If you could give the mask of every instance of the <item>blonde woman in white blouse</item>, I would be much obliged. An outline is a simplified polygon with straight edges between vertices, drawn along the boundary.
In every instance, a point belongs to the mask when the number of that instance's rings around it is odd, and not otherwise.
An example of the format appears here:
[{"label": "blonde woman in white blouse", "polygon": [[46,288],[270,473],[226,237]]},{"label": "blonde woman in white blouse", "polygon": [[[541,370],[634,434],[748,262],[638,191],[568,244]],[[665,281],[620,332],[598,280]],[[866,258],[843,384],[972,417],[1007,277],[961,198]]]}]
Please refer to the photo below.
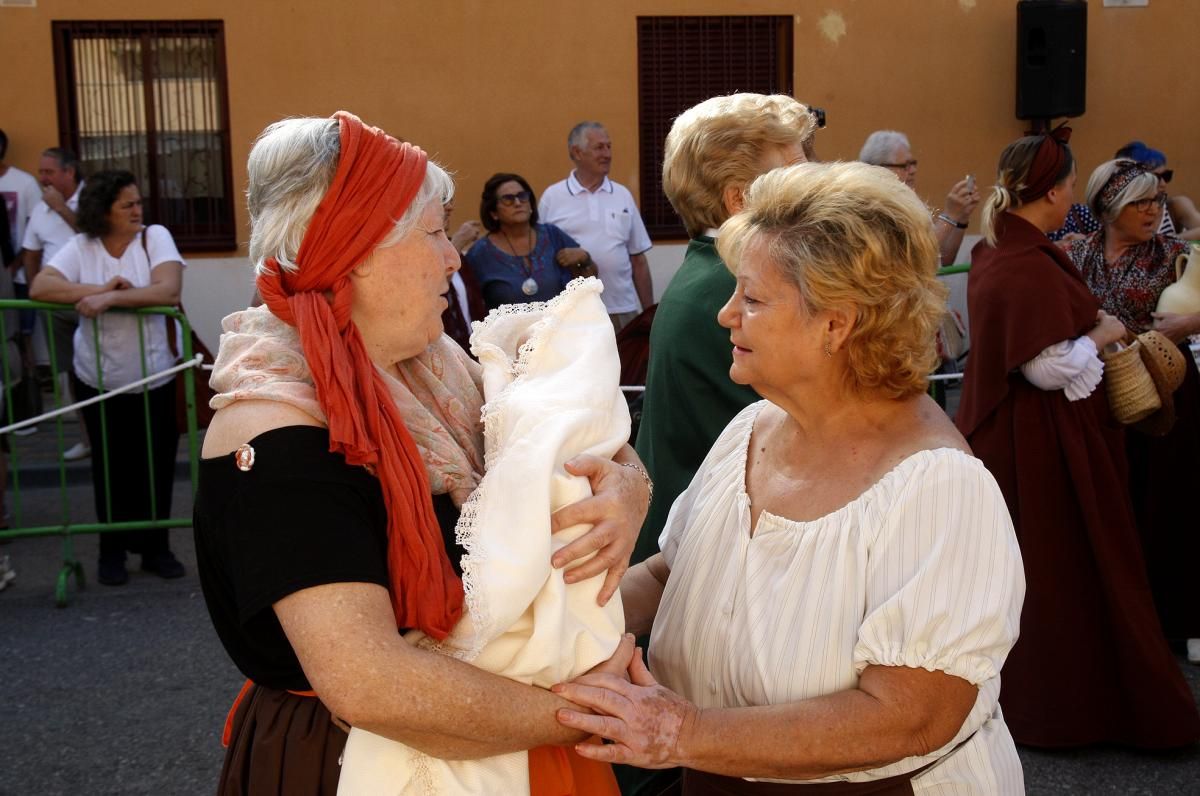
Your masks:
[{"label": "blonde woman in white blouse", "polygon": [[936,361],[933,331],[944,307],[944,292],[935,278],[937,247],[921,202],[886,170],[863,164],[803,164],[770,172],[752,184],[744,211],[723,225],[718,248],[737,278],[736,292],[718,315],[734,349],[733,381],[751,386],[765,398],[733,419],[673,508],[660,541],[662,552],[629,572],[621,587],[630,631],[652,630],[648,670],[637,656],[629,671],[631,683],[611,675],[591,675],[554,688],[598,714],[559,710],[562,724],[603,735],[613,743],[579,749],[587,757],[651,768],[683,767],[684,794],[804,792],[794,783],[824,783],[819,792],[889,793],[1023,793],[1022,769],[998,705],[1001,667],[1016,638],[1025,580],[1011,521],[997,485],[947,418],[923,392]]}]

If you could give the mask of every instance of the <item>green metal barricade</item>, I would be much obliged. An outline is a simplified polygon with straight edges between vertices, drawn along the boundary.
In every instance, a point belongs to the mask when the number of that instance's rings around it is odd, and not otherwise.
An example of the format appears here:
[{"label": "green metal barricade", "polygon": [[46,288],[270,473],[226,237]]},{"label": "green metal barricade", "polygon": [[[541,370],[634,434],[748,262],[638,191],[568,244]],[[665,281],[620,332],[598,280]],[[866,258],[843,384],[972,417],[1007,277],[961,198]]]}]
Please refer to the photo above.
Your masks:
[{"label": "green metal barricade", "polygon": [[[182,373],[186,409],[186,428],[183,432],[187,442],[190,481],[193,494],[198,482],[199,451],[195,390],[195,370],[202,363],[193,351],[190,324],[181,310],[169,306],[109,310],[143,316],[157,316],[179,324],[180,363],[169,371],[153,374],[147,371],[146,357],[145,322],[137,324],[142,379],[126,387],[106,391],[103,381],[99,323],[92,324],[92,341],[96,354],[99,396],[82,403],[99,403],[101,422],[101,447],[90,454],[101,459],[108,516],[92,521],[78,521],[69,491],[68,464],[64,458],[64,416],[76,410],[80,404],[65,406],[58,377],[55,336],[51,331],[50,312],[73,310],[73,306],[22,300],[0,299],[0,377],[19,371],[11,361],[8,346],[12,330],[5,316],[11,310],[36,310],[44,322],[52,377],[54,409],[18,422],[14,418],[13,383],[4,383],[4,409],[0,424],[10,432],[50,420],[54,420],[56,436],[59,506],[56,517],[45,516],[45,512],[30,516],[23,505],[21,480],[22,464],[17,444],[10,444],[7,493],[10,510],[10,528],[0,530],[0,540],[27,537],[62,536],[62,564],[57,577],[55,593],[57,606],[67,605],[69,579],[74,576],[78,589],[85,586],[84,569],[73,553],[73,536],[80,534],[187,527],[192,525],[191,517],[158,517],[152,460],[153,440],[149,408],[149,395],[145,383],[168,373]],[[151,516],[141,521],[112,521],[112,474],[109,470],[110,450],[105,410],[106,399],[118,394],[135,394],[140,391],[142,396],[147,448]]]}]

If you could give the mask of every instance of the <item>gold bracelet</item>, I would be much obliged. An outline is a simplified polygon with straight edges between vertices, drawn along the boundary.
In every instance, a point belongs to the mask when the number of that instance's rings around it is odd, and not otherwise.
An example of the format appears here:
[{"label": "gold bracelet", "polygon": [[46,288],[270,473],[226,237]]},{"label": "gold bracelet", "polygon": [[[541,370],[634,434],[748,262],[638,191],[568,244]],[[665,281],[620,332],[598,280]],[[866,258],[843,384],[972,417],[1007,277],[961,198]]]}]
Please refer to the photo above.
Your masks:
[{"label": "gold bracelet", "polygon": [[654,487],[653,481],[647,471],[641,466],[633,462],[617,462],[621,466],[631,468],[641,476],[647,486],[648,492],[647,506],[649,506],[653,499]]}]

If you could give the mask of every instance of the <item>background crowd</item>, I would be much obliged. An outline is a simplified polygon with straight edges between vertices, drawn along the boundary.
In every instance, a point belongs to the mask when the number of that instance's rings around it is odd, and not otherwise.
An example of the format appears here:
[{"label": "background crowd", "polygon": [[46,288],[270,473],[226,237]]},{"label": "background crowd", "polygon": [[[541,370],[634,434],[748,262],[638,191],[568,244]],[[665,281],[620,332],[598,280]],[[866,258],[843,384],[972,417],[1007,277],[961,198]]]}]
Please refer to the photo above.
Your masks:
[{"label": "background crowd", "polygon": [[[635,448],[656,486],[622,590],[631,629],[651,634],[650,669],[636,659],[565,686],[559,695],[603,714],[609,689],[633,705],[612,723],[559,707],[557,720],[574,731],[601,733],[617,743],[578,750],[579,757],[646,767],[683,766],[686,793],[718,792],[731,779],[901,779],[915,786],[931,771],[1008,793],[1020,785],[1014,742],[1056,748],[1106,742],[1146,748],[1180,747],[1200,740],[1200,717],[1171,652],[1172,643],[1200,663],[1200,603],[1189,569],[1200,549],[1186,526],[1188,490],[1200,476],[1200,376],[1187,342],[1200,332],[1200,308],[1161,313],[1158,300],[1180,277],[1175,262],[1200,235],[1200,217],[1191,199],[1167,193],[1173,174],[1163,154],[1136,140],[1093,169],[1077,202],[1078,169],[1064,128],[1023,137],[1001,153],[995,178],[965,174],[935,206],[917,199],[918,160],[905,134],[883,129],[866,138],[857,164],[810,166],[825,114],[786,96],[715,97],[679,115],[667,139],[662,186],[691,236],[683,263],[656,308],[645,253],[652,245],[630,191],[609,178],[613,144],[601,123],[581,122],[566,137],[572,171],[540,195],[517,171],[498,172],[484,184],[476,219],[451,232],[452,190],[398,204],[445,235],[454,253],[438,252],[446,332],[469,352],[470,324],[507,305],[553,300],[574,277],[599,276],[606,310],[619,339],[647,312],[648,365]],[[82,398],[165,369],[177,360],[169,324],[108,314],[111,308],[178,304],[184,263],[165,227],[145,225],[134,175],[103,171],[84,182],[71,152],[47,149],[33,187],[2,159],[0,187],[18,186],[8,210],[14,295],[76,306],[71,392]],[[168,378],[146,385],[153,429],[130,445],[150,467],[111,491],[94,456],[96,515],[114,520],[162,516],[171,496],[150,491],[169,483],[176,439]],[[972,249],[968,294],[970,348],[956,428],[922,393],[938,364],[934,336],[947,308],[935,267],[953,264],[978,209],[983,240]],[[1179,356],[1179,383],[1161,392],[1161,409],[1133,426],[1114,421],[1104,378],[1107,356],[1153,331]],[[126,581],[125,553],[141,553],[143,568],[169,578],[184,574],[162,531],[101,536],[100,581],[113,586]],[[644,740],[693,720],[701,708],[726,710],[717,722],[662,755]],[[844,581],[782,599],[770,586],[849,562]],[[113,401],[106,420],[87,412],[85,450],[131,422]],[[783,667],[796,645],[827,648],[826,669]],[[734,729],[754,741],[754,754],[714,751],[715,740]],[[800,528],[825,542],[797,551],[772,534]],[[266,299],[280,318],[295,312],[292,283]],[[512,749],[574,737],[550,724]],[[555,710],[553,701],[512,692],[520,711]],[[412,726],[369,712],[367,721],[411,739]],[[787,729],[803,729],[814,757],[797,759]],[[865,548],[896,556],[893,568],[854,559]],[[829,597],[831,590],[871,606],[865,619]],[[758,680],[745,656],[778,663],[770,678]],[[955,606],[948,625],[920,611],[930,606]],[[421,626],[454,611],[438,605],[406,626]],[[770,718],[737,710],[768,703],[785,709]],[[23,319],[13,340],[23,351],[35,329]],[[795,635],[756,636],[756,628],[794,628]],[[649,785],[640,773],[623,783],[629,793]],[[856,702],[864,692],[877,700],[875,713]],[[144,397],[136,394],[129,407],[140,418]],[[300,628],[313,617],[280,615]],[[446,529],[422,517],[433,538]],[[822,724],[823,709],[845,720]]]}]

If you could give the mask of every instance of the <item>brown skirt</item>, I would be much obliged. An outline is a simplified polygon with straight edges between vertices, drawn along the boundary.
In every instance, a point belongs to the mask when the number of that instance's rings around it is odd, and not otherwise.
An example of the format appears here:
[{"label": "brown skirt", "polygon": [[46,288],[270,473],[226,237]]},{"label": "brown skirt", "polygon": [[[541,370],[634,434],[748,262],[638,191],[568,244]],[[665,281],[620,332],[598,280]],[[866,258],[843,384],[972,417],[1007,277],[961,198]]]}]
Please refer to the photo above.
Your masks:
[{"label": "brown skirt", "polygon": [[218,796],[336,796],[340,770],[340,758],[348,735],[333,723],[330,713],[319,700],[253,684],[241,700],[234,715],[231,734],[218,786]]}]

